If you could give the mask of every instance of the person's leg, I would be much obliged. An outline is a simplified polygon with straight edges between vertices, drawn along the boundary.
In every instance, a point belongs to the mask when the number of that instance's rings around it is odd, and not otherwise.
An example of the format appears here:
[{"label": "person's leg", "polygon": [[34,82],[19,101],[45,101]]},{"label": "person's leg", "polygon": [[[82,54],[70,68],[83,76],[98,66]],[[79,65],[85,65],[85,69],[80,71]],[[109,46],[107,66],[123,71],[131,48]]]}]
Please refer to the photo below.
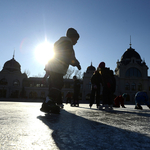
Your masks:
[{"label": "person's leg", "polygon": [[76,100],[76,94],[74,90],[73,99],[73,103],[70,105],[75,106]]},{"label": "person's leg", "polygon": [[76,106],[80,107],[79,106],[79,97],[80,91],[75,92],[77,93],[76,100]]},{"label": "person's leg", "polygon": [[66,105],[68,102],[68,97],[66,100]]},{"label": "person's leg", "polygon": [[48,96],[57,103],[60,104],[62,104],[61,90],[64,84],[63,81],[63,75],[61,74],[56,73],[52,72],[50,72],[50,77],[49,88],[49,92]]},{"label": "person's leg", "polygon": [[113,93],[109,88],[108,90],[108,100],[109,110],[113,110]]},{"label": "person's leg", "polygon": [[58,109],[59,109],[57,105],[56,107],[56,103],[58,104],[62,104],[61,89],[63,86],[63,75],[57,73],[51,72],[50,71],[49,86],[49,93],[47,97],[46,98],[46,99],[42,105],[41,111],[45,111],[43,110],[47,111],[48,109],[51,110],[56,111],[54,110],[59,111]]},{"label": "person's leg", "polygon": [[150,104],[145,98],[143,102],[144,102],[144,104],[148,105],[146,106],[150,108]]},{"label": "person's leg", "polygon": [[89,103],[90,109],[94,103],[95,97],[95,90],[96,89],[92,88],[90,98],[90,105]]},{"label": "person's leg", "polygon": [[120,107],[120,105],[119,98],[115,98],[114,101],[114,107]]},{"label": "person's leg", "polygon": [[71,98],[70,99],[69,97],[68,102],[71,103]]},{"label": "person's leg", "polygon": [[100,105],[100,87],[97,86],[96,95],[96,101],[97,109]]},{"label": "person's leg", "polygon": [[120,102],[122,107],[125,108],[126,108],[124,105],[124,99],[122,98],[121,97]]},{"label": "person's leg", "polygon": [[61,93],[60,93],[57,98],[56,100],[58,107],[59,105],[62,109],[64,105],[63,105],[62,101],[62,97]]},{"label": "person's leg", "polygon": [[105,108],[105,110],[108,110],[108,98],[109,100],[108,94],[109,96],[108,89],[105,87],[103,87],[103,105]]},{"label": "person's leg", "polygon": [[143,109],[141,105],[141,98],[137,96],[136,98],[135,96],[135,109]]}]

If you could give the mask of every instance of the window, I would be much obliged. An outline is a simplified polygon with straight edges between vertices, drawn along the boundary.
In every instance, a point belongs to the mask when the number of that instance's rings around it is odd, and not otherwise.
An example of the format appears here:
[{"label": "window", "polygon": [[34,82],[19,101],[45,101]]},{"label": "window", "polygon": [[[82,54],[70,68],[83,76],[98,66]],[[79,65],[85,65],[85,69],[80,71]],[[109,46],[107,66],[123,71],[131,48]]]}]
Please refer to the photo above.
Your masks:
[{"label": "window", "polygon": [[138,85],[138,91],[141,91],[142,89],[142,84],[140,82]]},{"label": "window", "polygon": [[136,84],[134,83],[132,83],[131,88],[132,91],[135,91],[136,89]]},{"label": "window", "polygon": [[0,80],[0,85],[7,85],[7,80],[4,78]]},{"label": "window", "polygon": [[45,92],[42,91],[40,96],[41,98],[45,98]]},{"label": "window", "polygon": [[90,89],[91,89],[91,82],[90,82],[87,84],[87,88]]},{"label": "window", "polygon": [[125,90],[129,91],[130,89],[130,84],[128,83],[126,83],[125,88]]},{"label": "window", "polygon": [[13,83],[13,86],[20,86],[20,82],[17,80],[16,79]]},{"label": "window", "polygon": [[142,77],[142,75],[139,69],[132,67],[133,68],[129,68],[126,72],[125,76],[128,77]]},{"label": "window", "polygon": [[36,84],[36,87],[40,87],[40,84]]}]

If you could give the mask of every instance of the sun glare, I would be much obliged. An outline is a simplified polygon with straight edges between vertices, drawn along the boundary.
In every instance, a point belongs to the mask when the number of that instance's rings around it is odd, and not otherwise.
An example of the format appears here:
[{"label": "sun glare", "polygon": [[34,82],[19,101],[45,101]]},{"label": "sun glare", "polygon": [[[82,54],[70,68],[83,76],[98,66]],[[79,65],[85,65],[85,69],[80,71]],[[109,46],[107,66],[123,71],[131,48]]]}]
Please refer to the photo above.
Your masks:
[{"label": "sun glare", "polygon": [[54,45],[47,42],[45,42],[40,44],[35,48],[34,55],[36,60],[40,63],[45,65],[48,61],[49,60],[54,56],[53,46]]}]

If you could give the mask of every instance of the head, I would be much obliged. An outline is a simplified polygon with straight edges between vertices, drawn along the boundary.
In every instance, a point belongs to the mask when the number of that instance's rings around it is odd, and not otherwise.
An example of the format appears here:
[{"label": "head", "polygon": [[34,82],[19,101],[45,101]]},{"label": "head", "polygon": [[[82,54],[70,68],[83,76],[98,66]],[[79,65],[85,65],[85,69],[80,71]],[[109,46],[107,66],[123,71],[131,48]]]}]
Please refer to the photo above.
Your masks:
[{"label": "head", "polygon": [[127,97],[127,93],[125,93],[121,95],[123,96],[121,97],[126,98]]},{"label": "head", "polygon": [[73,80],[76,80],[78,78],[75,76],[73,76]]},{"label": "head", "polygon": [[66,36],[70,38],[72,41],[72,42],[74,46],[77,42],[80,36],[79,35],[77,31],[73,28],[69,28],[67,31]]},{"label": "head", "polygon": [[101,62],[98,67],[101,68],[105,68],[105,62]]}]

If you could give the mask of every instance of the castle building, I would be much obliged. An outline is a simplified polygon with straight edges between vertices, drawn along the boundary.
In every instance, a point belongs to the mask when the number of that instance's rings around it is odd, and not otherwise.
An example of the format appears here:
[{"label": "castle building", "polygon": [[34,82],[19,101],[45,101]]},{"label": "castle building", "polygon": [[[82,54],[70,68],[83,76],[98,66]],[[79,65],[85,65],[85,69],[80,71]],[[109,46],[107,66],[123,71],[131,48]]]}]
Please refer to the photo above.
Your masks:
[{"label": "castle building", "polygon": [[[127,101],[134,101],[134,96],[137,91],[143,91],[143,90],[147,92],[149,97],[150,97],[150,77],[148,77],[148,67],[145,62],[145,61],[142,60],[140,55],[131,47],[131,43],[130,42],[130,46],[124,53],[121,57],[120,62],[118,59],[116,68],[114,71],[115,76],[116,80],[116,90],[115,94],[116,96],[121,94],[126,93],[128,94]],[[13,59],[6,61],[3,67],[3,68],[0,72],[0,98],[21,98],[19,97],[26,98],[38,98],[42,99],[46,97],[48,93],[48,83],[43,84],[42,79],[43,78],[33,77],[28,78],[26,74],[25,73],[21,73],[21,65],[15,60],[13,55]],[[96,69],[92,64],[86,68],[88,69],[84,72],[83,77],[81,81],[81,91],[80,98],[84,101],[88,100],[90,95],[91,89],[91,84],[90,80],[92,75]],[[73,92],[73,80],[71,79],[64,79],[64,86],[62,90],[62,95],[64,98],[69,90],[72,94]]]},{"label": "castle building", "polygon": [[20,66],[21,67],[19,63],[14,59],[14,55],[13,58],[10,60],[6,62],[5,63],[2,70],[0,72],[0,97],[8,98],[11,97],[15,97],[15,95],[19,95],[19,94],[21,90],[23,85],[22,86],[22,81],[26,78],[27,78],[26,74],[22,74],[20,70]]},{"label": "castle building", "polygon": [[117,66],[115,70],[115,74],[117,83],[116,90],[116,95],[119,95],[124,93],[124,92],[128,94],[128,101],[134,101],[134,97],[136,92],[139,91],[147,91],[147,92],[150,97],[150,79],[148,76],[148,67],[145,62],[144,60],[143,62],[140,56],[131,46],[131,44],[130,43],[130,48],[127,49],[122,56],[120,61],[117,61]]},{"label": "castle building", "polygon": [[91,81],[90,80],[92,75],[96,69],[92,64],[91,62],[91,65],[87,67],[87,69],[83,76],[83,82],[82,87],[83,85],[82,96],[82,100],[84,101],[86,99],[90,99],[91,87]]}]

